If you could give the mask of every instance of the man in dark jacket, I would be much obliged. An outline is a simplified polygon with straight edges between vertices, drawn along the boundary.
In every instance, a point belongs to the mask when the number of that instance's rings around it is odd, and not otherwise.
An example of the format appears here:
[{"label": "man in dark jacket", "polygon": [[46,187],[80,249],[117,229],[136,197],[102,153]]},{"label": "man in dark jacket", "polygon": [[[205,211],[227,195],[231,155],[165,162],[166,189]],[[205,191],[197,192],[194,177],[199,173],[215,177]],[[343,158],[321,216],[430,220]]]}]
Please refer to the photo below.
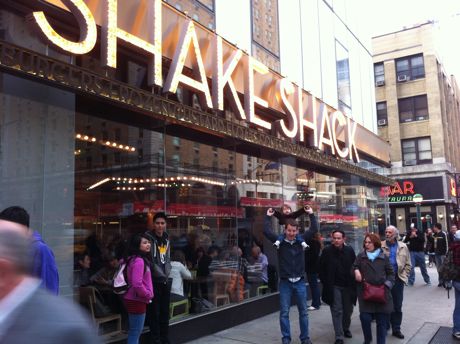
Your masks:
[{"label": "man in dark jacket", "polygon": [[[300,242],[295,239],[298,232],[297,224],[294,219],[287,219],[284,231],[285,235],[284,241],[280,243],[278,251],[278,257],[280,276],[279,286],[280,304],[280,324],[283,344],[289,344],[291,340],[289,313],[292,295],[296,295],[296,301],[299,313],[300,337],[301,344],[312,344],[309,337],[307,303],[307,292],[304,279],[305,271],[304,250]],[[264,234],[273,244],[279,236],[273,232],[271,222],[274,211],[271,207],[267,212],[264,229]],[[312,235],[318,232],[318,225],[312,209],[306,206],[306,211],[310,218],[310,229],[305,232],[303,236],[304,241],[309,241]]]},{"label": "man in dark jacket", "polygon": [[427,285],[431,285],[430,278],[427,272],[425,260],[424,246],[425,242],[425,237],[423,232],[417,230],[412,224],[410,231],[406,236],[404,240],[404,243],[408,244],[409,249],[411,258],[411,271],[409,276],[408,285],[413,287],[415,280],[415,267],[419,266],[424,280]]},{"label": "man in dark jacket", "polygon": [[440,223],[436,223],[433,227],[433,238],[434,244],[435,262],[438,272],[438,287],[442,287],[444,282],[442,278],[439,273],[440,268],[446,256],[447,252],[447,238],[446,234],[442,230],[442,226]]},{"label": "man in dark jacket", "polygon": [[153,344],[169,344],[168,332],[169,324],[169,310],[172,279],[169,277],[171,269],[170,254],[170,243],[166,231],[166,222],[167,218],[165,213],[160,212],[155,214],[153,221],[154,226],[152,231],[147,231],[145,234],[149,237],[151,242],[152,276],[153,287],[155,296],[147,308],[147,315]]},{"label": "man in dark jacket", "polygon": [[353,266],[356,256],[353,248],[345,244],[345,232],[337,229],[332,232],[332,244],[324,249],[320,258],[320,279],[323,285],[322,300],[330,306],[335,335],[335,344],[344,344],[344,337],[351,338],[352,335],[349,329],[353,310],[353,306],[356,302],[356,286],[353,271]]},{"label": "man in dark jacket", "polygon": [[40,279],[42,288],[46,289],[53,294],[57,295],[59,291],[59,276],[54,254],[48,245],[44,241],[38,232],[34,231],[29,228],[30,222],[30,217],[28,213],[24,208],[17,206],[11,206],[0,212],[0,226],[4,226],[12,228],[16,228],[31,238],[32,245],[31,245],[33,261],[32,262],[32,266],[31,275],[36,278]]}]

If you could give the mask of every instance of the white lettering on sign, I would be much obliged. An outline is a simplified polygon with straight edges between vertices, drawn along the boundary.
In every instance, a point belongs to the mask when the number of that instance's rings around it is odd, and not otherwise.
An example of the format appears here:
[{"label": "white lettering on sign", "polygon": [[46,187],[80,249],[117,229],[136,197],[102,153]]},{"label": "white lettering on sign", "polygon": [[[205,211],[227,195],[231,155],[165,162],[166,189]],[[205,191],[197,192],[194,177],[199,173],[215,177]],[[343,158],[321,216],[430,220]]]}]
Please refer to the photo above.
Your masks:
[{"label": "white lettering on sign", "polygon": [[[330,111],[326,104],[285,78],[275,80],[268,67],[235,47],[224,55],[222,38],[214,33],[211,40],[199,41],[195,25],[192,20],[188,19],[177,24],[178,39],[174,41],[172,62],[163,85],[162,66],[163,47],[162,16],[162,6],[166,6],[159,0],[150,0],[145,2],[147,8],[142,9],[148,30],[147,40],[141,38],[120,28],[118,24],[118,0],[102,0],[101,58],[103,66],[117,68],[117,41],[121,40],[145,51],[149,56],[148,71],[148,84],[162,87],[165,92],[175,93],[180,85],[198,93],[202,106],[217,110],[224,110],[224,95],[238,118],[269,130],[273,127],[283,136],[322,150],[327,146],[335,156],[360,162],[355,138],[358,124],[340,111]],[[88,54],[95,46],[97,39],[96,22],[92,13],[83,0],[62,0],[63,4],[68,8],[78,21],[80,32],[80,40],[76,42],[70,41],[59,35],[51,26],[43,12],[34,12],[33,17],[44,36],[53,44],[67,52],[78,55]],[[282,110],[285,117],[273,123],[263,118],[257,113],[257,109],[269,109],[269,99],[271,106]],[[242,104],[236,85],[236,79],[244,83],[244,104]],[[211,83],[211,91],[205,66],[212,64]],[[186,65],[191,67],[193,76],[183,71]],[[255,94],[255,84],[263,87],[258,89],[259,95]],[[213,61],[203,60],[204,57]]]}]

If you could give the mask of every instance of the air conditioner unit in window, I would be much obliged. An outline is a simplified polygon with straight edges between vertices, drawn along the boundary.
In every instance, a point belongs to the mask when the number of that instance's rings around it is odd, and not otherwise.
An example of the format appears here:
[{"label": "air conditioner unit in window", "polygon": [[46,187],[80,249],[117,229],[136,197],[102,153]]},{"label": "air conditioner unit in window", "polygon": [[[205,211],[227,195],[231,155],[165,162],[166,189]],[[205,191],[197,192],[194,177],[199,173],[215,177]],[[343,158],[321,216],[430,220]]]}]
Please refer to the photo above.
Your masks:
[{"label": "air conditioner unit in window", "polygon": [[407,75],[398,75],[397,79],[399,83],[400,82],[404,82],[410,79],[409,78]]},{"label": "air conditioner unit in window", "polygon": [[377,87],[385,85],[385,81],[383,80],[379,80],[375,82],[375,84]]},{"label": "air conditioner unit in window", "polygon": [[407,166],[411,166],[416,165],[416,160],[414,159],[410,160],[404,160],[404,165]]},{"label": "air conditioner unit in window", "polygon": [[379,119],[378,121],[378,125],[381,126],[385,126],[387,124],[387,120],[385,119]]}]

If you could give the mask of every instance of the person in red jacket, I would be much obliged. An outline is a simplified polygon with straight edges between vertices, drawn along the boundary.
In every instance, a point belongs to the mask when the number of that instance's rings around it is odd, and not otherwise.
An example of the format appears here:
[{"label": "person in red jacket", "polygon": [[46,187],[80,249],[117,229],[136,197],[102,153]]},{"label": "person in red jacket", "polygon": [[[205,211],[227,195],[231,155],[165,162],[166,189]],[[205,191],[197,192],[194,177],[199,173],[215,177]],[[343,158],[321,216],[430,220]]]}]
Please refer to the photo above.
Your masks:
[{"label": "person in red jacket", "polygon": [[127,263],[127,279],[130,287],[124,295],[124,301],[128,314],[129,323],[128,340],[127,344],[138,344],[140,336],[144,327],[147,303],[150,303],[154,295],[151,277],[150,266],[151,264],[149,259],[151,246],[150,240],[143,234],[138,234],[133,237],[130,242],[128,252],[128,257],[124,258]]}]

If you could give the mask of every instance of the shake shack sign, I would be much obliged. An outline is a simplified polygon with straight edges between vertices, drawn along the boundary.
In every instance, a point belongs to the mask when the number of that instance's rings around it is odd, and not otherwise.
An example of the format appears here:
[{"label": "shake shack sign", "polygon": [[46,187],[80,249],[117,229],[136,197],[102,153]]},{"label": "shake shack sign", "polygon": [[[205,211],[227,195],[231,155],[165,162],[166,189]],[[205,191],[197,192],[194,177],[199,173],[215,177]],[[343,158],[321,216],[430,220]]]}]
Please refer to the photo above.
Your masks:
[{"label": "shake shack sign", "polygon": [[[199,95],[201,107],[223,111],[224,107],[230,107],[237,118],[300,145],[328,151],[339,158],[360,162],[359,150],[385,163],[389,163],[389,146],[377,136],[340,111],[333,108],[281,75],[275,73],[251,56],[222,39],[219,35],[198,25],[160,0],[131,0],[127,1],[107,0],[45,0],[71,12],[77,21],[80,33],[79,39],[69,39],[60,34],[47,14],[41,11],[31,13],[31,22],[37,27],[37,32],[51,44],[73,55],[83,55],[91,52],[100,40],[100,60],[103,67],[117,69],[118,45],[122,44],[134,47],[148,57],[148,85],[160,87],[166,93],[176,93],[179,87],[185,87]],[[163,58],[171,61],[168,71],[163,70]],[[267,117],[270,108],[278,113],[278,118]],[[97,24],[101,28],[98,34]]]},{"label": "shake shack sign", "polygon": [[397,180],[394,185],[381,187],[380,193],[380,197],[384,198],[387,197],[389,203],[409,202],[413,202],[413,196],[416,194],[422,194],[424,201],[437,200],[444,199],[443,184],[442,177],[427,177],[429,178],[405,179]]}]

